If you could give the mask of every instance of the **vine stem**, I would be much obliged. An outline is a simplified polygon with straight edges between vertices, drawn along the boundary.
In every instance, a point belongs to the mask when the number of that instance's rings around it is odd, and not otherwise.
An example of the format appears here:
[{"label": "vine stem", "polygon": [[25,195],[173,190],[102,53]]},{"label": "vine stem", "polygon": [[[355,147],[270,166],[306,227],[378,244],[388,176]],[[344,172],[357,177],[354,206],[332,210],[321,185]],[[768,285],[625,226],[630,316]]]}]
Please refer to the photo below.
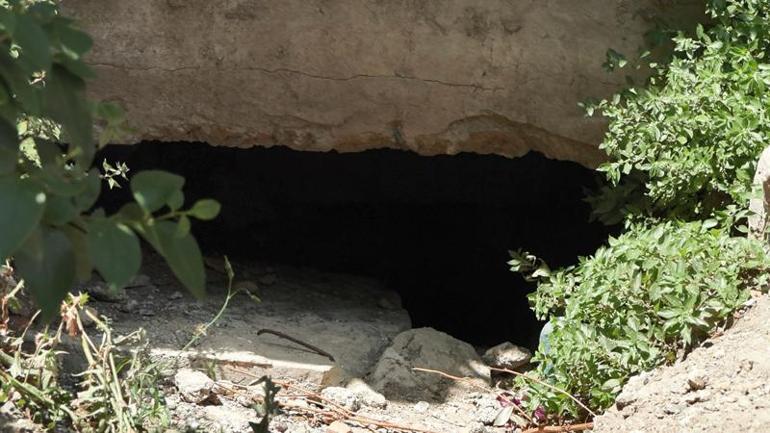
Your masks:
[{"label": "vine stem", "polygon": [[232,289],[234,277],[231,265],[226,255],[224,256],[225,266],[228,278],[227,295],[222,305],[214,318],[200,328],[181,350],[183,352],[190,348],[194,344],[203,336],[205,335],[208,329],[216,323],[217,323],[229,304],[230,301],[238,292],[233,293]]}]

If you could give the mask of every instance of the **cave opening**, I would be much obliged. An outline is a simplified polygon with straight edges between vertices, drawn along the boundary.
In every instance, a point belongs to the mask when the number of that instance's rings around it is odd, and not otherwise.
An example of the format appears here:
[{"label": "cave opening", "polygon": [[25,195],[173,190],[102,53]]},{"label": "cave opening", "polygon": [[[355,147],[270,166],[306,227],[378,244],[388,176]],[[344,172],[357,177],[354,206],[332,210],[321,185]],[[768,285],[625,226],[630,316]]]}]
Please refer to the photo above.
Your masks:
[{"label": "cave opening", "polygon": [[[108,146],[97,159],[126,162],[132,172],[148,169],[164,169],[186,176],[185,192],[188,202],[207,196],[222,202],[222,212],[214,222],[194,222],[193,230],[205,255],[217,254],[378,278],[400,295],[415,327],[429,326],[481,347],[508,341],[534,349],[542,324],[535,319],[526,297],[535,287],[507,269],[508,250],[522,248],[539,255],[553,267],[575,264],[579,256],[590,254],[607,239],[610,229],[598,223],[589,223],[590,207],[583,201],[584,189],[596,185],[596,173],[575,163],[548,159],[534,152],[519,158],[472,154],[425,156],[398,150],[375,150],[358,153],[302,152],[281,147],[241,149],[210,146],[204,143],[172,143],[146,142],[133,146]],[[102,196],[99,205],[112,210],[127,197],[127,187]]]}]

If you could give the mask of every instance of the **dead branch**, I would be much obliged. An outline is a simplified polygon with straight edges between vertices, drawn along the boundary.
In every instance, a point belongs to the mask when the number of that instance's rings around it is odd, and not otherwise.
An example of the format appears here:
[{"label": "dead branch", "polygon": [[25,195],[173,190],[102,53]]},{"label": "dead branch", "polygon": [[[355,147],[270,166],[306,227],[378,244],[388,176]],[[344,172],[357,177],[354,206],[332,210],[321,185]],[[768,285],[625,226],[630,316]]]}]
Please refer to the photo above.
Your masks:
[{"label": "dead branch", "polygon": [[287,340],[304,347],[318,354],[328,358],[331,362],[336,362],[334,357],[329,353],[315,346],[281,332],[270,329],[260,329],[257,333],[258,336],[264,334],[271,334]]},{"label": "dead branch", "polygon": [[522,433],[560,433],[582,431],[589,430],[593,429],[593,421],[588,423],[576,424],[571,425],[555,426],[542,426],[526,430]]},{"label": "dead branch", "polygon": [[[311,397],[314,402],[329,409],[325,411],[319,409],[291,404],[291,402],[278,402],[279,405],[288,409],[300,412],[304,411],[316,415],[320,415],[332,421],[337,420],[358,425],[365,428],[371,426],[404,432],[425,433],[438,433],[432,431],[388,422],[356,414],[317,393],[286,381],[273,380],[274,383],[285,388],[299,391],[305,396]],[[233,367],[229,367],[233,371],[256,378],[261,376],[248,371]]]}]

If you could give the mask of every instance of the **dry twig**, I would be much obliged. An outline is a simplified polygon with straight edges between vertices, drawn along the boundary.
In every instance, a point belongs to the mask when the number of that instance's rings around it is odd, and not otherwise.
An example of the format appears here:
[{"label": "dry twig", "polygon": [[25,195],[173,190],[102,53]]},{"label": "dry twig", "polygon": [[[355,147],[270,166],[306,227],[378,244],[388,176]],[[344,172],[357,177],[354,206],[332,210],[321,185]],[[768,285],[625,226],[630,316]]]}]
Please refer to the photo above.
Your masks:
[{"label": "dry twig", "polygon": [[329,353],[315,346],[281,332],[270,329],[264,328],[266,329],[260,329],[257,333],[258,336],[265,334],[271,334],[295,343],[304,347],[318,354],[328,358],[331,362],[336,362],[334,357]]},{"label": "dry twig", "polygon": [[562,433],[589,430],[593,429],[593,422],[577,424],[558,426],[542,426],[526,430],[522,433]]},{"label": "dry twig", "polygon": [[[325,417],[328,422],[339,420],[349,423],[354,423],[366,428],[372,426],[405,432],[424,433],[437,433],[432,431],[393,423],[355,414],[355,413],[331,401],[319,394],[299,386],[286,381],[272,380],[276,384],[282,386],[286,389],[291,389],[300,391],[303,395],[311,397],[314,402],[330,409],[326,411],[310,407],[294,405],[289,402],[278,402],[282,407],[301,412],[306,412]],[[233,371],[257,378],[259,376],[246,370],[233,367],[229,367]]]}]

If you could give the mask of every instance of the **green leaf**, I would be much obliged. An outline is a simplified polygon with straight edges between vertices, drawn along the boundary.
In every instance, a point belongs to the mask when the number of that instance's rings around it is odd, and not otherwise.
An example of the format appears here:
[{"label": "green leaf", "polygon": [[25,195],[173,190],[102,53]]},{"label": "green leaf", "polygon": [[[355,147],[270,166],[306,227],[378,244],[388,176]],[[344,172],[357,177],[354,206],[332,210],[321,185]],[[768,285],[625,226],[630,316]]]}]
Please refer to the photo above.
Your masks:
[{"label": "green leaf", "polygon": [[14,41],[21,48],[22,52],[19,58],[21,64],[26,70],[30,74],[37,71],[48,70],[51,66],[51,56],[48,38],[43,30],[32,17],[25,15],[17,15],[16,20],[16,27],[13,36]]},{"label": "green leaf", "polygon": [[27,114],[36,115],[40,114],[41,108],[41,103],[40,92],[34,87],[29,84],[29,75],[26,71],[22,70],[18,62],[13,59],[7,52],[0,50],[0,74],[10,90],[13,94],[17,102]]},{"label": "green leaf", "polygon": [[98,198],[101,191],[101,184],[98,171],[96,169],[92,169],[82,180],[84,184],[84,188],[78,195],[74,197],[74,201],[75,205],[80,212],[84,212],[90,209],[95,203]]},{"label": "green leaf", "polygon": [[43,218],[44,223],[55,226],[60,226],[66,224],[76,218],[79,213],[71,198],[57,195],[48,195]]},{"label": "green leaf", "polygon": [[16,128],[9,124],[5,121],[0,119],[0,175],[3,175],[11,173],[15,170],[19,157],[19,143]]},{"label": "green leaf", "polygon": [[149,170],[140,172],[133,176],[130,183],[133,195],[138,204],[148,213],[155,212],[165,205],[167,205],[175,199],[177,192],[181,190],[184,184],[184,178],[180,176],[163,171],[155,170]]},{"label": "green leaf", "polygon": [[88,247],[86,233],[77,227],[83,226],[82,221],[78,223],[76,228],[74,225],[68,225],[61,227],[62,232],[68,237],[72,245],[75,256],[76,268],[76,280],[80,282],[86,281],[90,279],[92,275],[92,266],[88,252]]},{"label": "green leaf", "polygon": [[142,224],[139,230],[142,235],[166,260],[172,271],[182,284],[195,296],[202,298],[205,294],[205,273],[202,255],[196,241],[189,233],[183,237],[177,237],[177,225],[170,221],[160,221],[153,224]]},{"label": "green leaf", "polygon": [[44,320],[50,320],[58,311],[60,303],[74,283],[76,264],[70,240],[64,233],[58,230],[41,227],[35,230],[19,251],[16,253],[14,263],[19,274],[25,281],[26,286],[30,291],[37,304],[41,309]]},{"label": "green leaf", "polygon": [[193,206],[187,213],[191,216],[201,220],[211,220],[215,218],[219,213],[221,209],[220,203],[215,200],[209,199],[203,199],[196,202]]},{"label": "green leaf", "polygon": [[124,224],[108,219],[95,218],[88,222],[87,244],[91,262],[95,268],[113,288],[124,287],[139,270],[141,263],[141,253],[139,241],[133,232]]},{"label": "green leaf", "polygon": [[0,31],[10,34],[14,33],[16,25],[16,15],[10,10],[6,8],[0,8]]},{"label": "green leaf", "polygon": [[176,237],[181,238],[187,236],[190,232],[191,226],[190,219],[186,215],[182,215],[179,219],[177,226],[177,229],[175,235]]},{"label": "green leaf", "polygon": [[184,203],[184,195],[181,190],[177,190],[170,198],[168,204],[169,208],[173,211],[175,211],[182,207]]},{"label": "green leaf", "polygon": [[0,223],[3,233],[0,237],[0,259],[10,257],[37,226],[41,219],[45,208],[46,196],[39,186],[28,180],[24,180],[12,175],[10,176],[0,177]]},{"label": "green leaf", "polygon": [[93,138],[93,129],[91,111],[84,97],[84,83],[82,79],[76,76],[61,66],[55,65],[51,70],[47,78],[43,98],[44,113],[55,121],[61,124],[65,139],[81,150],[78,159],[83,167],[90,167],[95,150],[95,144]]},{"label": "green leaf", "polygon": [[57,19],[53,24],[65,54],[74,59],[78,59],[92,48],[93,44],[92,38],[87,34],[79,30],[72,27],[70,20],[64,19]]}]

